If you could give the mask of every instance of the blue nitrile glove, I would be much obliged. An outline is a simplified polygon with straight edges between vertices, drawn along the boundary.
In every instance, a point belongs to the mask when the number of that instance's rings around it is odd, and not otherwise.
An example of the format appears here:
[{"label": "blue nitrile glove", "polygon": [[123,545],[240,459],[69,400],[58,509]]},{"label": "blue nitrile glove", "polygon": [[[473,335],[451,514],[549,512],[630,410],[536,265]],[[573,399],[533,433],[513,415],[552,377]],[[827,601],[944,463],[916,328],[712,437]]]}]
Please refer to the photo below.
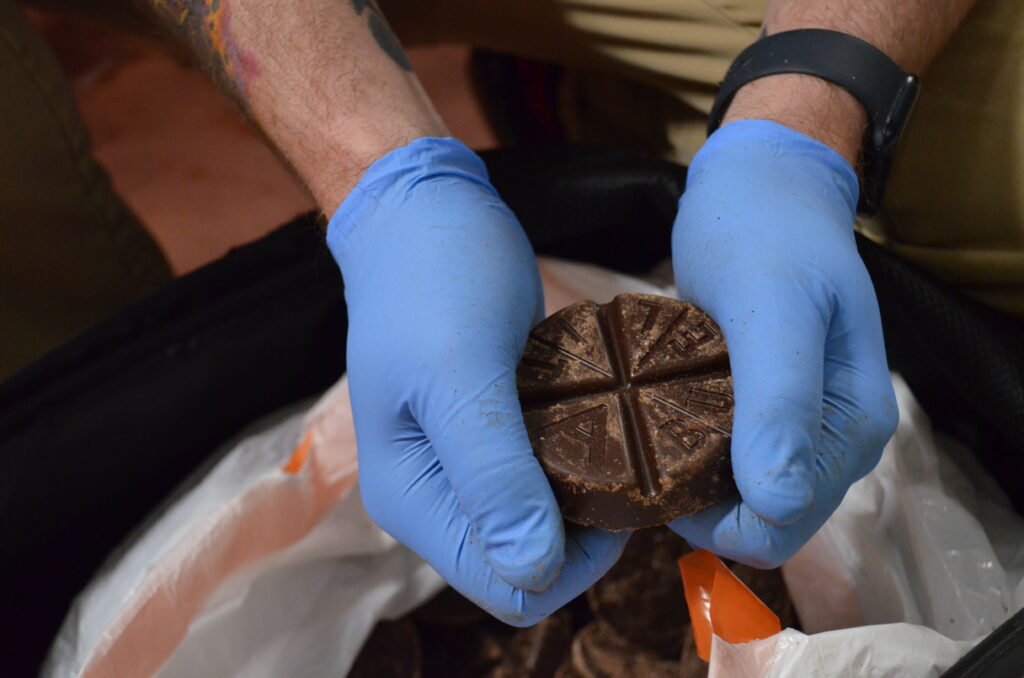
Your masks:
[{"label": "blue nitrile glove", "polygon": [[516,218],[498,196],[479,157],[455,139],[421,138],[375,162],[333,217],[328,228],[328,244],[343,273],[349,317],[347,365],[358,446],[362,498],[369,513],[382,528],[422,556],[455,588],[506,622],[522,626],[538,622],[593,584],[618,558],[627,536],[586,529],[566,529],[550,486],[533,455],[518,401],[515,373],[531,327],[543,317],[543,293],[534,254]]},{"label": "blue nitrile glove", "polygon": [[795,553],[823,524],[840,503],[850,485],[874,467],[897,422],[897,407],[887,367],[878,307],[872,284],[856,249],[853,228],[859,183],[851,165],[832,148],[775,122],[750,120],[728,123],[713,134],[692,161],[673,234],[674,268],[680,297],[698,305],[716,320],[726,336],[734,382],[735,410],[732,437],[732,466],[741,497],[673,522],[671,527],[694,545],[755,566],[776,567]]}]

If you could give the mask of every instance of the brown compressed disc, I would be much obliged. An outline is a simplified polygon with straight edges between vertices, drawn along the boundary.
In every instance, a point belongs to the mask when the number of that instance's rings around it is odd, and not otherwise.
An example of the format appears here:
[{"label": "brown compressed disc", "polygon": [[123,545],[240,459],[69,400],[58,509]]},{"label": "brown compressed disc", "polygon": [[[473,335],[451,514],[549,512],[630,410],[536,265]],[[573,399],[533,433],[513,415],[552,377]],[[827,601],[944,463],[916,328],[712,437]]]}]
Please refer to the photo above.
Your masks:
[{"label": "brown compressed disc", "polygon": [[792,628],[801,629],[796,612],[782,576],[781,569],[762,570],[739,563],[732,563],[731,568],[732,572],[775,614],[779,617],[782,629]]},{"label": "brown compressed disc", "polygon": [[463,625],[481,621],[489,617],[488,613],[450,587],[446,587],[437,595],[412,612],[412,616],[418,622],[429,624],[452,625]]},{"label": "brown compressed disc", "polygon": [[552,485],[566,520],[615,531],[660,525],[710,506],[735,493],[729,458],[733,406],[732,381],[723,333],[705,313],[684,302],[658,296],[625,294],[604,305],[581,301],[560,311],[533,328],[517,372],[520,401],[533,448]]},{"label": "brown compressed disc", "polygon": [[422,664],[420,643],[415,625],[406,618],[393,622],[382,622],[378,623],[364,644],[348,675],[349,678],[421,678]]},{"label": "brown compressed disc", "polygon": [[619,635],[640,648],[666,658],[677,658],[682,650],[683,640],[689,626],[689,616],[678,564],[678,559],[691,550],[684,540],[665,526],[636,531],[631,537],[620,559],[587,593],[587,598],[594,616],[610,627]]},{"label": "brown compressed disc", "polygon": [[677,658],[667,659],[645,651],[633,645],[619,636],[602,622],[598,621],[585,627],[578,632],[573,642],[571,660],[575,674],[583,678],[678,678],[681,666]]},{"label": "brown compressed disc", "polygon": [[707,678],[709,670],[708,663],[701,659],[697,653],[695,638],[691,627],[689,627],[686,632],[680,657],[680,669],[679,678]]},{"label": "brown compressed disc", "polygon": [[463,625],[435,624],[418,623],[423,651],[423,678],[477,678],[488,675],[501,661],[515,630],[491,619],[482,622]]},{"label": "brown compressed disc", "polygon": [[571,615],[562,609],[534,626],[517,630],[507,648],[501,662],[488,678],[553,678],[561,666],[568,658],[573,637]]},{"label": "brown compressed disc", "polygon": [[575,669],[572,664],[571,659],[569,659],[562,664],[556,672],[554,678],[582,678],[580,674]]}]

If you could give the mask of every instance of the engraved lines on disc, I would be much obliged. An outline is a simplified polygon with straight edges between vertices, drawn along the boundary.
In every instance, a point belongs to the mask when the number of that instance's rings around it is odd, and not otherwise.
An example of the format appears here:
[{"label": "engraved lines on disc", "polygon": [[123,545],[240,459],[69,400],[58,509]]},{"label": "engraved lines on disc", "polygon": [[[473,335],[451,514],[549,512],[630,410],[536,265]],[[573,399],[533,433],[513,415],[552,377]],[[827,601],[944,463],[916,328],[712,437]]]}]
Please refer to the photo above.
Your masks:
[{"label": "engraved lines on disc", "polygon": [[[719,331],[705,318],[695,327],[690,327],[685,321],[694,309],[689,307],[678,312],[661,334],[638,361],[636,366],[637,370],[644,367],[653,356],[664,348],[670,348],[680,357],[685,357],[688,349],[692,346],[700,346],[721,336]],[[649,332],[655,325],[657,317],[664,308],[662,303],[650,300],[640,300],[637,304],[647,309],[642,332]],[[676,333],[680,326],[684,327],[685,331],[681,333]],[[700,330],[700,335],[694,330]]]},{"label": "engraved lines on disc", "polygon": [[[566,357],[579,363],[592,370],[597,372],[602,375],[613,379],[615,375],[583,357],[575,354],[552,341],[531,334],[530,339],[551,349]],[[556,367],[542,361],[534,359],[527,359],[523,361],[527,365],[542,369],[558,370]],[[567,326],[568,322],[563,320]]]},{"label": "engraved lines on disc", "polygon": [[[543,437],[553,434],[562,434],[587,447],[585,466],[601,471],[607,470],[607,447],[608,431],[607,427],[608,407],[605,403],[579,412],[538,428],[530,434],[534,437]],[[595,459],[595,448],[598,452]]]},{"label": "engraved lines on disc", "polygon": [[660,486],[660,479],[656,459],[651,445],[644,445],[642,438],[644,434],[639,422],[636,409],[639,405],[631,384],[629,367],[626,362],[628,358],[625,346],[620,345],[620,336],[611,325],[608,314],[613,304],[598,308],[597,314],[598,327],[603,341],[609,352],[611,363],[616,372],[616,382],[619,386],[617,400],[619,405],[625,453],[635,474],[635,478],[643,493],[650,497],[656,496]]},{"label": "engraved lines on disc", "polygon": [[[579,395],[581,399],[615,392],[620,415],[626,455],[634,472],[636,481],[644,493],[654,497],[658,493],[660,475],[649,430],[638,421],[636,409],[640,407],[635,391],[638,387],[676,381],[671,378],[655,377],[632,384],[626,347],[622,346],[606,315],[613,305],[596,309],[598,327],[616,375],[565,348],[554,341],[531,334],[532,340],[606,377],[616,379],[616,386]],[[534,430],[530,436],[560,432],[587,446],[586,466],[603,471],[607,467],[608,423],[608,406],[603,404],[573,414]],[[658,351],[668,346],[682,356],[690,344],[700,345],[721,336],[706,320],[695,328],[686,328],[686,339],[673,335],[692,310],[685,308],[674,317],[637,364],[638,369]],[[683,425],[679,419],[669,419],[658,424],[654,433],[666,432],[688,451],[694,452],[707,441],[705,432]],[[723,411],[731,404],[731,396],[699,388],[690,389],[686,402]],[[649,398],[666,408],[728,438],[732,435],[683,406],[659,396],[648,394]],[[640,332],[649,332],[654,328],[664,305],[652,300],[639,300],[638,305],[648,309]],[[563,336],[578,344],[584,343],[583,335],[564,317],[557,320]],[[715,365],[687,372],[685,380],[700,384],[699,378],[715,370]],[[543,370],[558,371],[558,366],[533,358],[525,358],[522,363]],[[703,330],[703,335],[694,335],[694,329]],[[652,444],[645,446],[641,438]],[[601,451],[595,456],[595,448]]]},{"label": "engraved lines on disc", "polygon": [[654,401],[666,407],[715,431],[726,437],[731,438],[731,433],[705,420],[696,414],[673,402],[659,396],[651,395],[649,397]]}]

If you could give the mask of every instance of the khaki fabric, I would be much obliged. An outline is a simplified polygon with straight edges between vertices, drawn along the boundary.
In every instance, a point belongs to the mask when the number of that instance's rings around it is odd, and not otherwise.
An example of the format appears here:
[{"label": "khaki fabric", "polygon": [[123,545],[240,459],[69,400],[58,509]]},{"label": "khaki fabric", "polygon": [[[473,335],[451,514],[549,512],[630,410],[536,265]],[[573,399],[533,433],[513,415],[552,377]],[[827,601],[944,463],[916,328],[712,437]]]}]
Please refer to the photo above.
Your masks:
[{"label": "khaki fabric", "polygon": [[[575,141],[642,148],[687,163],[703,142],[705,122],[717,85],[736,55],[756,38],[768,0],[424,0],[415,3],[393,0],[384,7],[400,36],[412,42],[462,42],[512,54],[569,65],[561,105],[563,116]],[[882,218],[859,224],[861,231],[901,256],[986,303],[1024,319],[1024,58],[1024,3],[1017,0],[982,0],[923,80],[923,91],[893,172]]]},{"label": "khaki fabric", "polygon": [[[106,175],[90,155],[86,133],[74,107],[73,97],[48,49],[12,0],[0,0],[0,379],[83,328],[162,284],[172,276],[159,249],[113,190]],[[573,138],[579,142],[640,148],[687,163],[703,142],[705,120],[718,82],[736,55],[756,38],[768,0],[384,0],[385,12],[406,44],[457,42],[563,64],[568,67],[560,107]],[[1024,61],[1016,47],[1024,43],[1024,3],[1014,0],[983,0],[924,78],[924,90],[892,177],[883,218],[859,225],[862,231],[900,255],[985,302],[1024,319]]]},{"label": "khaki fabric", "polygon": [[12,0],[0,0],[0,380],[80,331],[172,278],[161,251],[112,189],[108,177],[90,155],[87,134],[75,108],[72,93],[47,46]]},{"label": "khaki fabric", "polygon": [[490,50],[558,63],[570,67],[561,108],[575,141],[622,146],[640,143],[642,149],[662,153],[687,163],[704,140],[706,120],[718,83],[737,54],[756,39],[768,0],[553,0],[428,0],[412,3],[401,0],[384,0],[384,10],[402,41],[409,45],[452,42],[465,43]]},{"label": "khaki fabric", "polygon": [[891,179],[886,203],[888,220],[877,239],[896,253],[985,302],[1024,319],[1024,52],[1024,2],[1013,0],[985,0],[924,77],[924,87]]}]

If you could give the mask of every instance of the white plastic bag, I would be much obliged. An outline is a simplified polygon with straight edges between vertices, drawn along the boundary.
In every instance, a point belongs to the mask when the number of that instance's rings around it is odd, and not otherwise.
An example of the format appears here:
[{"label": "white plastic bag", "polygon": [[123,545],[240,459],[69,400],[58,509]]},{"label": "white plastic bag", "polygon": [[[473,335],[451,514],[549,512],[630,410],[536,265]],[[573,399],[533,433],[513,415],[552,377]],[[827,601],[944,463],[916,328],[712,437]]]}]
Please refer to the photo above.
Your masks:
[{"label": "white plastic bag", "polygon": [[[179,496],[113,557],[76,600],[49,655],[45,677],[124,678],[157,675],[161,678],[191,678],[202,675],[238,676],[247,678],[344,676],[377,619],[398,617],[433,595],[444,584],[428,565],[372,524],[358,498],[355,436],[345,379],[313,405],[298,406],[255,425],[192,482],[193,487]],[[623,291],[658,293],[657,287],[595,267],[540,260],[549,313],[586,298],[604,301]]]},{"label": "white plastic bag", "polygon": [[[52,650],[43,675],[55,677],[124,678],[221,675],[248,678],[344,675],[376,620],[399,616],[436,592],[443,583],[425,563],[374,526],[358,502],[354,432],[344,379],[311,409],[299,406],[257,425],[119,551],[77,599]],[[832,520],[783,569],[807,635],[788,630],[763,641],[734,646],[714,639],[710,676],[721,678],[796,676],[936,676],[1024,603],[1024,521],[1013,513],[990,479],[971,469],[969,454],[932,437],[929,424],[902,381],[896,380],[902,423],[877,469],[853,487]],[[590,266],[541,260],[548,313],[585,298],[604,303],[624,291],[671,295],[674,291]],[[950,451],[967,473],[948,460]]]},{"label": "white plastic bag", "polygon": [[733,646],[716,637],[713,642],[710,678],[771,678],[802,675],[895,677],[939,676],[980,640],[1024,605],[1024,519],[1017,515],[992,479],[979,470],[967,449],[933,433],[928,419],[901,378],[893,378],[900,409],[900,424],[875,470],[852,487],[838,510],[808,544],[783,567],[784,578],[807,635],[790,629],[770,639]]},{"label": "white plastic bag", "polygon": [[165,510],[93,580],[74,605],[56,641],[43,676],[127,677],[224,675],[258,677],[344,675],[369,631],[380,617],[400,616],[439,589],[444,583],[424,562],[381,531],[363,511],[356,489],[355,443],[345,379],[340,382],[310,411],[308,406],[272,417],[252,428],[190,489]]}]

